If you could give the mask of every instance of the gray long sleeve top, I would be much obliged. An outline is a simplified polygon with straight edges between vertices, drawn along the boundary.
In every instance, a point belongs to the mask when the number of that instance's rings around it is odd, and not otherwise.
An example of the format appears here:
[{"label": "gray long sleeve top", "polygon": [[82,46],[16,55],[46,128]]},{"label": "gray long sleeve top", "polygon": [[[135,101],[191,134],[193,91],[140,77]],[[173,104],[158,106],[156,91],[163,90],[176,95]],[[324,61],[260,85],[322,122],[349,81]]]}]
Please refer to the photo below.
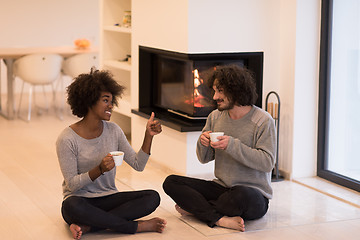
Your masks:
[{"label": "gray long sleeve top", "polygon": [[230,136],[228,147],[224,150],[214,149],[211,147],[204,147],[198,139],[196,152],[198,158],[201,163],[206,163],[215,159],[215,177],[214,181],[226,187],[230,187],[238,185],[248,186],[257,189],[266,197],[271,199],[273,194],[271,186],[271,173],[275,163],[276,143],[276,136],[274,120],[267,112],[255,106],[253,106],[249,113],[240,119],[235,120],[231,119],[227,110],[222,111],[216,110],[209,114],[206,124],[202,131],[224,132],[224,135]]},{"label": "gray long sleeve top", "polygon": [[65,128],[59,136],[56,142],[56,149],[61,171],[63,175],[64,179],[62,186],[64,199],[70,196],[97,197],[112,194],[118,192],[115,183],[116,167],[92,181],[88,173],[91,169],[99,165],[104,157],[111,151],[124,151],[124,161],[137,171],[141,171],[144,169],[149,157],[150,156],[140,149],[138,153],[135,152],[127,140],[125,135],[120,127],[116,124],[111,122],[103,121],[103,132],[99,137],[92,139],[85,139],[81,137],[69,127]]}]

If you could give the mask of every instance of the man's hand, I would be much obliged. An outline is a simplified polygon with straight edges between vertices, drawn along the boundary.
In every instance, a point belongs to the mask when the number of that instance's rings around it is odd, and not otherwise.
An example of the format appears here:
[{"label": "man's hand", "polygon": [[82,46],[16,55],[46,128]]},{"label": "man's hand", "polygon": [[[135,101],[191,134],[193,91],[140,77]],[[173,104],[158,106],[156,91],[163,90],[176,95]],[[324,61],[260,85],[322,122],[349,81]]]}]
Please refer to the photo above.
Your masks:
[{"label": "man's hand", "polygon": [[200,137],[200,141],[203,146],[208,147],[210,146],[210,137],[209,133],[211,133],[211,131],[205,131],[207,132],[203,132]]},{"label": "man's hand", "polygon": [[216,139],[220,140],[216,142],[210,142],[210,146],[214,148],[215,149],[220,149],[225,150],[227,148],[229,141],[229,136],[223,135],[225,136],[220,136]]}]

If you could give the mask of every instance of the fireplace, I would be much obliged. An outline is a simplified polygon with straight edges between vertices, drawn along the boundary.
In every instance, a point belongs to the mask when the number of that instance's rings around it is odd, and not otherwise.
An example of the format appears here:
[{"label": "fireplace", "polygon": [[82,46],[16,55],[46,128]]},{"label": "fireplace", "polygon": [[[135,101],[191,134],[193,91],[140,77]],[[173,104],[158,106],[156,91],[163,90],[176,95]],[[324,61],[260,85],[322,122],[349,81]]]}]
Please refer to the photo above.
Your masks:
[{"label": "fireplace", "polygon": [[147,118],[151,112],[155,112],[156,117],[165,125],[182,132],[195,131],[200,131],[203,127],[209,113],[216,108],[215,103],[212,98],[212,89],[208,87],[207,82],[208,76],[217,66],[233,64],[246,67],[254,72],[258,95],[257,106],[261,107],[262,101],[263,52],[239,53],[219,53],[191,54],[175,52],[141,46],[139,46],[139,109],[132,110],[133,113]]}]

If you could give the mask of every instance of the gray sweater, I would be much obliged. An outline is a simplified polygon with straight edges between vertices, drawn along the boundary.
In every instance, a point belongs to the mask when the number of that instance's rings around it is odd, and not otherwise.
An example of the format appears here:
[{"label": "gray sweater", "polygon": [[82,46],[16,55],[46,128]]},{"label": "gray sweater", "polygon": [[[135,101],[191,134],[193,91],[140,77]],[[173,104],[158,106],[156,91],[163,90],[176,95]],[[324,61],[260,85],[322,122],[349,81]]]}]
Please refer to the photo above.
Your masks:
[{"label": "gray sweater", "polygon": [[115,183],[116,167],[102,175],[93,181],[90,178],[88,172],[93,168],[99,165],[102,160],[109,152],[118,150],[125,152],[124,161],[137,171],[141,171],[144,169],[149,157],[150,156],[141,150],[137,154],[128,142],[125,135],[119,126],[115,123],[103,121],[103,132],[99,137],[92,139],[85,139],[81,137],[69,127],[63,130],[59,136],[56,143],[56,149],[59,163],[64,179],[62,186],[64,199],[70,196],[97,197],[112,194],[118,192]]},{"label": "gray sweater", "polygon": [[255,106],[253,106],[250,112],[240,119],[234,120],[229,117],[228,111],[223,111],[215,110],[209,114],[206,124],[202,131],[224,132],[224,135],[231,136],[226,150],[216,150],[211,147],[206,147],[201,144],[199,139],[197,143],[197,154],[198,158],[201,163],[206,163],[215,159],[215,177],[214,181],[226,187],[230,187],[240,185],[256,188],[266,197],[272,199],[271,177],[271,173],[274,166],[276,147],[276,137],[274,120],[267,112]]}]

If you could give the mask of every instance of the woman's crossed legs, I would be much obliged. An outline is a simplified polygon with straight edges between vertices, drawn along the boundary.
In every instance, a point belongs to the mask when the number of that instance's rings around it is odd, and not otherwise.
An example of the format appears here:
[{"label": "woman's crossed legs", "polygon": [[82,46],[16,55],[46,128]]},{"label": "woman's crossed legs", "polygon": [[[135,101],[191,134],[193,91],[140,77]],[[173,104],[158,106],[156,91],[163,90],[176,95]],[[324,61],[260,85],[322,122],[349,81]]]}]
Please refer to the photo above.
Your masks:
[{"label": "woman's crossed legs", "polygon": [[63,218],[69,225],[74,238],[80,239],[82,234],[90,230],[94,231],[108,229],[123,233],[132,233],[144,231],[151,231],[162,232],[166,224],[165,220],[158,218],[154,218],[149,220],[135,221],[134,220],[148,215],[154,211],[160,204],[160,196],[155,190],[144,190],[142,191],[137,191],[121,192],[102,197],[90,198],[71,196],[63,201],[62,210]]}]

